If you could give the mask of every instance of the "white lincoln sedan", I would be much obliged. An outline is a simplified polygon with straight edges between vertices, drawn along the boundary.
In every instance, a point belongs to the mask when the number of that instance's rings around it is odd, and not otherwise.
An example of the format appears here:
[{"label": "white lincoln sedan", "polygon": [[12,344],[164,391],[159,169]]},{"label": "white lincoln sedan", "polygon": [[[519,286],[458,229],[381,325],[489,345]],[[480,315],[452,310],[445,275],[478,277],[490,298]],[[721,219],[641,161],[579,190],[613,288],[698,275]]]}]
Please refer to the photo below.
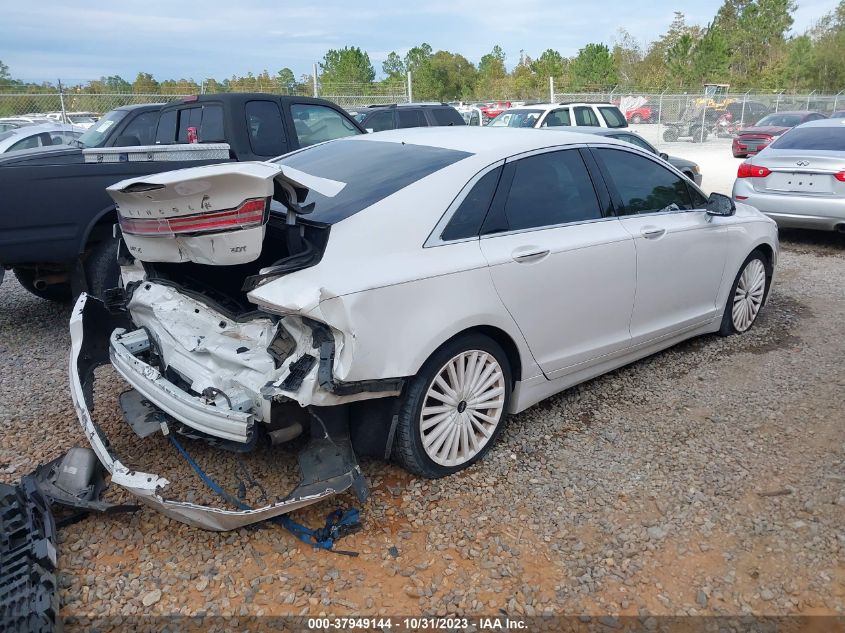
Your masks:
[{"label": "white lincoln sedan", "polygon": [[[650,153],[625,143],[592,135],[464,128],[406,129],[327,142],[263,163],[232,163],[180,170],[124,181],[109,189],[118,207],[121,236],[122,287],[109,292],[104,303],[83,294],[72,315],[71,384],[81,423],[113,480],[173,517],[210,529],[225,529],[286,512],[347,488],[366,491],[355,454],[370,453],[394,459],[414,474],[435,478],[459,471],[482,457],[502,430],[505,418],[571,386],[700,334],[742,334],[754,324],[770,289],[778,251],[776,223],[752,208],[715,193],[708,199],[689,179]],[[139,435],[175,433],[243,451],[263,442],[279,443],[311,437],[300,455],[303,483],[286,497],[259,509],[219,509],[166,499],[167,479],[125,468],[94,421],[86,397],[96,365],[110,362],[131,388],[122,397],[125,417]]]}]

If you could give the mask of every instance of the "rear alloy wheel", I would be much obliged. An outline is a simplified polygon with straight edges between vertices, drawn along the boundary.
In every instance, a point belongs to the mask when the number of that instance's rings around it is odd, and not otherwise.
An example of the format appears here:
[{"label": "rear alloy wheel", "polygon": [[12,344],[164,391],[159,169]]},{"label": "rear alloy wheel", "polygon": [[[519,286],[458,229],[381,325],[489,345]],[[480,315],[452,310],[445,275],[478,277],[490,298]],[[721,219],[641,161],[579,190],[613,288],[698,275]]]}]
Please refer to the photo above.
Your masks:
[{"label": "rear alloy wheel", "polygon": [[408,471],[430,478],[435,478],[462,470],[482,457],[490,447],[500,431],[507,413],[511,390],[511,375],[506,356],[500,346],[486,336],[470,335],[451,342],[435,353],[409,385],[400,412],[396,439],[398,460]]},{"label": "rear alloy wheel", "polygon": [[766,298],[767,284],[767,276],[766,264],[761,254],[755,250],[745,262],[735,281],[727,303],[720,332],[723,336],[735,333],[744,333],[753,325]]}]

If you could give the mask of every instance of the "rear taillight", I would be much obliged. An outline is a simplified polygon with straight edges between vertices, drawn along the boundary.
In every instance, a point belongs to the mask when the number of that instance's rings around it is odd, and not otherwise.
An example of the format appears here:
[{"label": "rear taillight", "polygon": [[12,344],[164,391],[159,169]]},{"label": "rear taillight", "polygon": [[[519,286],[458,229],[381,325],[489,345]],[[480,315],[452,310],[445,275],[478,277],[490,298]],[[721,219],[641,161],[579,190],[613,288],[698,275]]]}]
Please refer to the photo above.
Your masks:
[{"label": "rear taillight", "polygon": [[771,174],[770,170],[764,166],[760,166],[747,163],[741,163],[738,169],[737,176],[739,178],[764,178]]},{"label": "rear taillight", "polygon": [[834,174],[834,178],[839,181],[841,182],[845,182],[845,170],[844,170]]},{"label": "rear taillight", "polygon": [[119,222],[122,232],[133,235],[152,236],[164,236],[176,234],[201,233],[234,229],[244,229],[262,225],[266,219],[266,199],[262,198],[248,199],[234,209],[167,218],[129,218],[119,215]]}]

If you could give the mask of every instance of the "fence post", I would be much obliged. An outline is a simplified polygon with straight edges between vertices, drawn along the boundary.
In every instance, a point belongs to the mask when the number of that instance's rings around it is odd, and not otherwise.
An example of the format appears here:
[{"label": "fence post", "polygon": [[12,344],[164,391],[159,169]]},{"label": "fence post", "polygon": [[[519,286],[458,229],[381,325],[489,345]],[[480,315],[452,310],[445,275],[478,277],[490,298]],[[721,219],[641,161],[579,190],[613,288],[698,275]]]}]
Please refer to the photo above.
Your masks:
[{"label": "fence post", "polygon": [[841,91],[835,94],[834,97],[833,111],[837,111],[837,107],[838,97],[845,91]]},{"label": "fence post", "polygon": [[776,114],[779,110],[779,104],[780,98],[783,93],[783,91],[782,91],[776,95],[775,110]]},{"label": "fence post", "polygon": [[62,122],[67,123],[69,122],[67,118],[63,92],[63,87],[60,79],[57,80],[60,100],[60,104],[62,116]]},{"label": "fence post", "polygon": [[657,127],[658,139],[658,145],[662,140],[661,130],[662,120],[662,112],[663,98],[665,93],[668,88],[660,93],[658,107]]},{"label": "fence post", "polygon": [[809,110],[810,97],[817,92],[814,90],[807,95],[806,108],[804,109]]},{"label": "fence post", "polygon": [[313,95],[315,98],[319,96],[318,83],[317,70],[318,66],[315,62],[313,65],[313,73],[312,77],[313,81]]},{"label": "fence post", "polygon": [[744,126],[744,117],[746,105],[747,98],[750,91],[748,91],[743,95],[743,99],[740,126]]},{"label": "fence post", "polygon": [[412,80],[412,73],[409,69],[407,72],[407,98],[409,103],[413,103]]},{"label": "fence post", "polygon": [[707,133],[705,129],[706,123],[707,99],[706,95],[703,101],[702,120],[700,132],[700,142],[704,142],[705,138],[705,134]]},{"label": "fence post", "polygon": [[555,101],[554,83],[554,79],[551,75],[549,78],[549,92],[550,96],[549,103],[554,103]]}]

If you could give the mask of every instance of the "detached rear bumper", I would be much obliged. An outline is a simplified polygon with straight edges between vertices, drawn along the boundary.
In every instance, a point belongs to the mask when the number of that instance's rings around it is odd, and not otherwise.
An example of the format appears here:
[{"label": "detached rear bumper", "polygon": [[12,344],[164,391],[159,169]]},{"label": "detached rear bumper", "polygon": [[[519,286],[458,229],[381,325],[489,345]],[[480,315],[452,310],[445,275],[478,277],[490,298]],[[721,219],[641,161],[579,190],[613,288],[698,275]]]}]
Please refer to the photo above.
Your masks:
[{"label": "detached rear bumper", "polygon": [[[367,498],[366,484],[354,457],[348,437],[332,432],[321,421],[324,437],[316,437],[299,456],[303,480],[296,488],[280,501],[257,509],[244,511],[224,509],[165,499],[163,495],[170,481],[155,474],[129,470],[110,449],[108,439],[91,417],[94,369],[109,362],[110,342],[114,342],[117,334],[111,334],[118,328],[127,329],[129,325],[126,317],[111,315],[100,301],[83,293],[74,307],[70,322],[72,344],[69,370],[71,394],[78,417],[86,436],[99,459],[111,475],[112,482],[126,489],[146,504],[172,518],[196,527],[217,531],[230,530],[296,510],[353,487],[361,500]],[[144,367],[125,365],[123,369],[145,386],[167,392],[167,385],[157,383],[152,375],[145,377],[146,383],[139,381],[145,371]],[[132,355],[120,345],[112,348],[117,363],[129,362],[123,355]],[[184,402],[167,400],[175,406],[192,406]]]}]

